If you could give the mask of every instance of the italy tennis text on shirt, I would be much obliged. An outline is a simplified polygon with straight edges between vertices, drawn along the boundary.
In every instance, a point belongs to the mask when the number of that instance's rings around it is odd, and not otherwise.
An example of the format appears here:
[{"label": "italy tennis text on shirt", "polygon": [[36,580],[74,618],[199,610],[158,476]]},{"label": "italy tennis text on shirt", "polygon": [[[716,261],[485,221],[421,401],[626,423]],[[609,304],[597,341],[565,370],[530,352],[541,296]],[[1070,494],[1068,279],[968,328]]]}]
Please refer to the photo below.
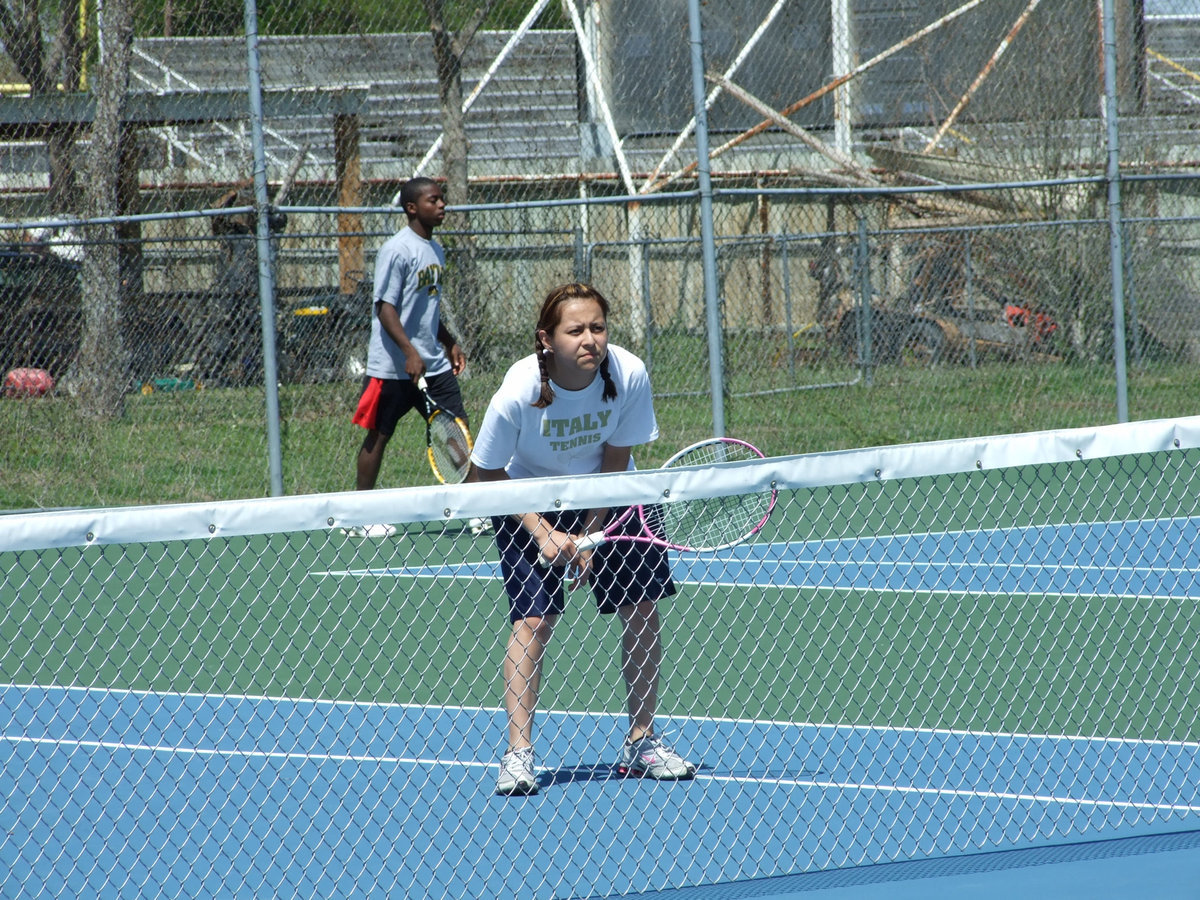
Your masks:
[{"label": "italy tennis text on shirt", "polygon": [[595,414],[587,413],[582,416],[558,419],[546,418],[543,423],[543,437],[566,437],[576,435],[585,432],[597,432],[606,426],[611,415],[612,410],[602,410]]}]

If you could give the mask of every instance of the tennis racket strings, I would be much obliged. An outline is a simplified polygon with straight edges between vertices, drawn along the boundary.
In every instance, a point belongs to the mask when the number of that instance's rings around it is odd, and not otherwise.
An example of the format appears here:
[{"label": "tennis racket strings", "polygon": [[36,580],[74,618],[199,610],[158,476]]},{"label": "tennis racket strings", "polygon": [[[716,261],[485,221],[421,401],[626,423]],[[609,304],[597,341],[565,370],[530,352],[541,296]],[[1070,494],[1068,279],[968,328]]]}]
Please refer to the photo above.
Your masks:
[{"label": "tennis racket strings", "polygon": [[644,514],[649,529],[672,544],[683,546],[699,551],[716,550],[736,544],[757,532],[769,515],[774,504],[775,494],[770,491],[699,499],[656,505],[653,512],[647,507]]},{"label": "tennis racket strings", "polygon": [[429,451],[435,472],[445,483],[458,483],[464,480],[468,472],[471,447],[470,437],[453,417],[441,411],[436,411],[429,421],[430,435]]},{"label": "tennis racket strings", "polygon": [[733,438],[714,438],[693,444],[677,452],[664,463],[663,467],[679,467],[716,464],[721,463],[764,459],[763,453],[749,443]]},{"label": "tennis racket strings", "polygon": [[[756,533],[768,518],[775,504],[776,492],[771,490],[669,503],[644,508],[643,517],[650,530],[670,543],[700,551],[720,549],[740,542]],[[763,459],[764,455],[754,445],[732,438],[714,438],[687,446],[667,460],[662,467],[705,466],[733,462]]]},{"label": "tennis racket strings", "polygon": [[439,407],[429,394],[426,379],[421,375],[416,384],[424,396],[426,407],[427,441],[428,460],[435,477],[443,483],[454,484],[464,481],[469,471],[470,459],[473,443],[465,424],[447,411]]}]

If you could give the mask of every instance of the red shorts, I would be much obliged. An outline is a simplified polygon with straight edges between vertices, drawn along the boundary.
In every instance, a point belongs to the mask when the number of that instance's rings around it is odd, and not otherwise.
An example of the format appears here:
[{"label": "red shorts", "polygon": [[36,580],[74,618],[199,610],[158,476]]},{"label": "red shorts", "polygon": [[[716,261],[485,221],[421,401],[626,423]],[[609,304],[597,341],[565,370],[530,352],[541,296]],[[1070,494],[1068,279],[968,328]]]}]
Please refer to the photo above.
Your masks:
[{"label": "red shorts", "polygon": [[[412,409],[417,409],[424,418],[426,413],[425,402],[421,393],[410,379],[385,379],[369,376],[363,379],[363,387],[358,406],[352,418],[352,423],[388,436],[393,434],[400,419]],[[428,389],[430,396],[448,412],[466,420],[461,394],[456,376],[448,371],[434,376],[428,376]]]},{"label": "red shorts", "polygon": [[383,381],[375,377],[370,377],[366,381],[356,410],[352,419],[353,423],[369,430],[375,430],[377,421],[380,396],[381,396]]}]

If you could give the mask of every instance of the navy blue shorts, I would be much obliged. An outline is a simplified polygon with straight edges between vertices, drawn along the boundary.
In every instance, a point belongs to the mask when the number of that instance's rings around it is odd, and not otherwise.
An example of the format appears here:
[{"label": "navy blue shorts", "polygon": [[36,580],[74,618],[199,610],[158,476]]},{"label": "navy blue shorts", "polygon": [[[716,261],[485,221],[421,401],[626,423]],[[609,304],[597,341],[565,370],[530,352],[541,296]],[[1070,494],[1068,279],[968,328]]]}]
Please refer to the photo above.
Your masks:
[{"label": "navy blue shorts", "polygon": [[[505,589],[509,597],[510,621],[514,623],[524,618],[563,614],[566,605],[565,586],[569,567],[543,565],[536,542],[512,516],[493,517]],[[619,541],[602,543],[593,553],[590,586],[601,614],[613,614],[619,607],[657,600],[675,594],[676,588],[672,580],[665,550],[659,546],[640,542]],[[544,518],[570,533],[580,533],[584,513],[579,511],[542,513]],[[639,532],[636,522],[629,528],[630,534]],[[624,510],[614,510],[612,516],[619,516]]]},{"label": "navy blue shorts", "polygon": [[[358,407],[353,418],[354,423],[388,436],[392,436],[400,419],[415,407],[424,418],[425,412],[424,399],[415,384],[407,379],[381,379],[368,376],[363,380],[363,388]],[[457,417],[467,419],[457,377],[448,372],[433,376],[427,376],[428,393],[441,407]]]}]

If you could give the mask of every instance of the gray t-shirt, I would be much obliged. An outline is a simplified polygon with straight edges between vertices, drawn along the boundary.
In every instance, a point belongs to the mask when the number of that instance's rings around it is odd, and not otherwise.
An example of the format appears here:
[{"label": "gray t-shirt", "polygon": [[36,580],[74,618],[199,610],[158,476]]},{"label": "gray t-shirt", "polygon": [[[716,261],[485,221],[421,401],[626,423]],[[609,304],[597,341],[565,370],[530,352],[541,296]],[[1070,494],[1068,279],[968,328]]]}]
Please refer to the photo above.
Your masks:
[{"label": "gray t-shirt", "polygon": [[380,301],[396,307],[402,324],[410,340],[425,362],[428,375],[437,375],[450,370],[451,364],[438,337],[440,318],[440,299],[445,260],[444,251],[436,241],[424,239],[406,226],[382,245],[376,257],[370,343],[368,350],[367,375],[384,379],[407,379],[404,354],[396,343],[384,332],[375,308]]}]

